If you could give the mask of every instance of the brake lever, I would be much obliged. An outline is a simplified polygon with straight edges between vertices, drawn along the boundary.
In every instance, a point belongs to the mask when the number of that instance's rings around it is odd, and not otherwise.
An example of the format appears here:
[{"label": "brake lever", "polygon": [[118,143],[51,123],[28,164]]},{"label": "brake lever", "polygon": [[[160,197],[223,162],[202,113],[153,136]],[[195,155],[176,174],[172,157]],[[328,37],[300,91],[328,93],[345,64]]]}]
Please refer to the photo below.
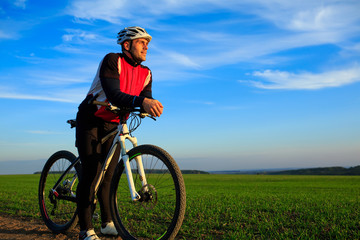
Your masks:
[{"label": "brake lever", "polygon": [[141,113],[139,114],[140,118],[143,118],[148,117],[154,120],[155,122],[156,120],[156,118],[151,115],[147,113]]}]

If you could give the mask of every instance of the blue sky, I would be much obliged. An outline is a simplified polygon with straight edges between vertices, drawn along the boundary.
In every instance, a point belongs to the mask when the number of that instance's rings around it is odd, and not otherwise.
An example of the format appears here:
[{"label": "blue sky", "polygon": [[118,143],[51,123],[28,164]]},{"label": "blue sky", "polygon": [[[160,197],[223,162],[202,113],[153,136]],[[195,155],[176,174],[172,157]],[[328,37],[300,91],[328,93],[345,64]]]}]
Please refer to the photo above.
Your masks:
[{"label": "blue sky", "polygon": [[[4,0],[0,4],[0,104],[2,111],[0,122],[0,165],[13,161],[45,161],[55,150],[66,149],[77,153],[74,144],[74,130],[67,127],[66,120],[75,117],[78,105],[86,95],[101,59],[109,52],[121,52],[120,46],[116,44],[117,32],[127,26],[143,26],[153,37],[145,64],[153,71],[153,95],[165,106],[163,116],[155,122],[148,119],[136,133],[140,143],[151,143],[162,147],[171,153],[183,169],[218,170],[339,166],[354,166],[360,164],[360,1],[329,1],[248,0],[240,1],[200,0],[184,1],[104,0],[87,1],[83,0],[55,1]],[[28,168],[28,164],[18,164],[18,170]]]}]

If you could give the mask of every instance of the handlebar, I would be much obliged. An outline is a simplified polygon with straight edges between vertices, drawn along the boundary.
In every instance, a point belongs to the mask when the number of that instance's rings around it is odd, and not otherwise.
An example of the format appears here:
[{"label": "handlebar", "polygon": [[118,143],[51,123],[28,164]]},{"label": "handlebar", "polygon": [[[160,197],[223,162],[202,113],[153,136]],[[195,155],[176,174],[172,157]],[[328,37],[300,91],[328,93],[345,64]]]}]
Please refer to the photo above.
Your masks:
[{"label": "handlebar", "polygon": [[92,104],[96,105],[105,106],[106,108],[106,110],[110,111],[118,115],[125,115],[129,113],[133,113],[137,115],[142,118],[149,117],[154,120],[156,121],[156,118],[145,112],[142,112],[140,108],[121,108],[111,104],[108,102],[103,102],[95,100],[98,96],[100,94],[97,94],[88,100],[88,104]]}]

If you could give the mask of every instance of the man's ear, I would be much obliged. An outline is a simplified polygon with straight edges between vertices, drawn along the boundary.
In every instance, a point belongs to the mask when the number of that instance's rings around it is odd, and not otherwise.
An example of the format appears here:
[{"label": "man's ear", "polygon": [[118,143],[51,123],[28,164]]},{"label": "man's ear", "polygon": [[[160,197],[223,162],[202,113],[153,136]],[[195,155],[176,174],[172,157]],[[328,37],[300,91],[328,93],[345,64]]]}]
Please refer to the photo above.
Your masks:
[{"label": "man's ear", "polygon": [[125,50],[129,51],[130,49],[130,41],[125,41],[123,44]]}]

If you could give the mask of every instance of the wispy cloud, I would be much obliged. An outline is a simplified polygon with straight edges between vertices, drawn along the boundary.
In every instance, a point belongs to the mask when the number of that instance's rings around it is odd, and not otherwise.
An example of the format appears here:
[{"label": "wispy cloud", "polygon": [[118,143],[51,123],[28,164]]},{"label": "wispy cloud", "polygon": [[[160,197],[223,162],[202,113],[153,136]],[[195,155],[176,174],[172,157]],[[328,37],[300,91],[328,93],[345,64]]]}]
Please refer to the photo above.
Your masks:
[{"label": "wispy cloud", "polygon": [[15,0],[13,3],[15,6],[20,8],[25,9],[26,8],[26,4],[27,0]]},{"label": "wispy cloud", "polygon": [[88,87],[80,88],[76,88],[74,87],[66,89],[67,88],[61,89],[58,88],[37,90],[37,92],[32,94],[23,93],[19,90],[9,87],[0,87],[0,99],[7,99],[28,100],[49,101],[53,102],[74,103],[78,103],[82,101],[88,90]]},{"label": "wispy cloud", "polygon": [[190,57],[180,53],[174,52],[168,52],[170,53],[166,53],[166,54],[170,61],[173,61],[177,63],[177,65],[180,65],[196,69],[200,67],[200,65],[192,60]]},{"label": "wispy cloud", "polygon": [[358,13],[358,9],[360,9],[360,2],[356,1],[336,1],[329,0],[325,1],[303,1],[299,2],[291,1],[279,1],[280,7],[276,4],[271,4],[272,0],[266,6],[267,11],[259,12],[259,16],[260,16],[274,23],[280,28],[281,28],[293,31],[304,32],[324,32],[341,33],[347,36],[358,32],[360,28],[359,24],[360,16]]},{"label": "wispy cloud", "polygon": [[71,42],[75,41],[78,42],[85,43],[89,41],[93,41],[93,40],[98,38],[99,36],[93,33],[91,33],[78,29],[67,29],[67,34],[62,35],[62,39],[66,42]]},{"label": "wispy cloud", "polygon": [[37,95],[24,94],[13,92],[15,93],[0,92],[0,98],[7,99],[12,99],[31,100],[49,101],[56,102],[61,102],[74,103],[78,103],[79,101],[80,100],[75,101],[74,99],[58,97],[45,96]]},{"label": "wispy cloud", "polygon": [[119,19],[129,17],[128,5],[129,7],[133,4],[127,4],[128,0],[104,0],[106,1],[100,0],[89,1],[83,0],[72,1],[68,9],[68,13],[76,18],[90,20],[95,20],[99,19],[114,23],[119,23]]},{"label": "wispy cloud", "polygon": [[90,55],[95,56],[103,55],[103,51],[99,50],[99,48],[93,46],[103,46],[101,47],[110,46],[114,47],[114,43],[116,43],[115,34],[113,38],[109,38],[104,36],[99,29],[92,31],[87,31],[80,29],[64,29],[65,33],[61,37],[62,42],[54,47],[53,49],[60,52],[69,53],[74,55],[83,56],[85,55],[90,56]]},{"label": "wispy cloud", "polygon": [[88,83],[90,80],[87,79],[79,73],[74,73],[73,71],[73,75],[69,74],[56,72],[51,75],[52,71],[44,71],[41,73],[37,72],[29,73],[29,81],[30,81],[34,84],[39,85],[43,88],[46,86],[69,86],[82,83]]},{"label": "wispy cloud", "polygon": [[68,43],[84,45],[102,44],[109,44],[113,45],[115,41],[114,38],[107,38],[102,35],[92,31],[87,31],[80,29],[65,29],[65,33],[62,37],[63,42]]},{"label": "wispy cloud", "polygon": [[[203,31],[200,36],[193,36],[191,42],[184,45],[185,50],[180,53],[165,54],[168,51],[159,52],[165,60],[169,58],[174,62],[181,66],[185,66],[196,69],[207,69],[231,64],[247,62],[253,62],[264,63],[264,59],[269,58],[270,55],[291,49],[324,44],[335,44],[344,40],[342,35],[320,32],[295,33],[287,34],[270,34],[248,35],[224,34],[218,34],[218,40],[203,41],[207,34]],[[272,61],[267,60],[268,63],[277,64],[276,59],[282,59],[272,56]],[[209,32],[209,39],[215,34]]]},{"label": "wispy cloud", "polygon": [[258,88],[267,89],[276,89],[299,90],[303,89],[307,90],[311,90],[324,88],[331,87],[337,87],[357,82],[360,82],[360,69],[358,65],[346,69],[329,71],[321,73],[311,73],[307,72],[299,73],[294,73],[283,71],[273,70],[257,71],[251,74],[252,76],[260,78],[262,80],[253,81],[255,80],[240,80],[239,83],[248,83]]}]

